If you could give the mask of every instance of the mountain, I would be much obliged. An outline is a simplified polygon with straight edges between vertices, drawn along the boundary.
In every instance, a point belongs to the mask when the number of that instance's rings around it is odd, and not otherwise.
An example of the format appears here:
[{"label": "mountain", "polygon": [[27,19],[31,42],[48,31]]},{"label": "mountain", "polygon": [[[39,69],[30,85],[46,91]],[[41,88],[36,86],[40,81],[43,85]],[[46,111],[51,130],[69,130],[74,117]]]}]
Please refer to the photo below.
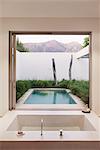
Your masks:
[{"label": "mountain", "polygon": [[80,50],[81,48],[82,50],[82,45],[77,42],[73,42],[65,44],[57,41],[56,40],[52,40],[50,41],[38,43],[25,43],[23,44],[25,48],[28,48],[29,50],[29,52],[76,52]]},{"label": "mountain", "polygon": [[82,45],[80,43],[76,42],[71,42],[67,44],[65,44],[66,50],[66,52],[77,52],[81,50],[82,49]]}]

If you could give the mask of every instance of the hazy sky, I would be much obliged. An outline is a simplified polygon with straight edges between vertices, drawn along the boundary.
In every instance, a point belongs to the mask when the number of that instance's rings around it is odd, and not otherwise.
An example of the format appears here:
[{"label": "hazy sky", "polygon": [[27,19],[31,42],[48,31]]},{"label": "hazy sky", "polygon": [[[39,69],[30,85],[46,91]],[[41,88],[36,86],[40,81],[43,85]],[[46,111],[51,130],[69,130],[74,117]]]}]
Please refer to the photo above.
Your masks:
[{"label": "hazy sky", "polygon": [[88,36],[89,35],[17,35],[17,37],[19,40],[20,41],[23,43],[37,43],[44,42],[52,40],[54,40],[64,43],[68,43],[74,41],[79,42],[81,45],[83,42],[84,38]]}]

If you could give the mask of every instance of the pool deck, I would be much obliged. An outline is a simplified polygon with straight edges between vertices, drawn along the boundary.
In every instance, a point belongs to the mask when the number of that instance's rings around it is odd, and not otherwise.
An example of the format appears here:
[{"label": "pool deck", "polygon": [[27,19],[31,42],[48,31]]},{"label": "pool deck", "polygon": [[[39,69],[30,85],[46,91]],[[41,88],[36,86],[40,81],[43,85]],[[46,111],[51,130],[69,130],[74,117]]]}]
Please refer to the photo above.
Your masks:
[{"label": "pool deck", "polygon": [[[82,99],[78,98],[75,94],[74,96],[69,89],[59,88],[32,88],[34,89],[29,89],[18,101],[16,105],[16,109],[19,110],[83,110],[85,106],[85,104],[80,100]],[[77,104],[24,104],[24,103],[26,100],[34,90],[65,90],[68,94],[69,92],[69,94],[76,103]]]}]

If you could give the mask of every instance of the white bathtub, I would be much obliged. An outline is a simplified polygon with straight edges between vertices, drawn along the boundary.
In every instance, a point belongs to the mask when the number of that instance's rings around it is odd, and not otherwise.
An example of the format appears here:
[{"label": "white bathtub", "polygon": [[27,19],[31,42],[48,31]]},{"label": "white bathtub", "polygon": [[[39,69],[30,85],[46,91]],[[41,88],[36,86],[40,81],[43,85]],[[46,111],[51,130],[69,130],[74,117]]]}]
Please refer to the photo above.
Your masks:
[{"label": "white bathtub", "polygon": [[[0,145],[2,145],[2,149],[6,150],[7,148],[10,150],[14,150],[12,149],[19,150],[23,150],[21,149],[28,150],[74,150],[84,150],[82,149],[89,150],[87,149],[96,150],[100,150],[100,139],[99,120],[97,116],[93,113],[92,112],[89,114],[85,114],[80,111],[11,111],[3,117],[0,122]],[[41,136],[40,128],[41,120],[42,118],[44,121],[43,136]],[[18,130],[23,130],[24,134],[20,136],[17,133]],[[59,136],[59,130],[63,128],[63,136]]]},{"label": "white bathtub", "polygon": [[41,120],[42,118],[44,122],[43,123],[43,129],[45,132],[48,131],[58,131],[62,129],[62,130],[67,131],[95,131],[95,129],[87,118],[83,115],[17,115],[17,116],[11,123],[7,129],[7,131],[16,131],[20,130],[25,131],[40,131],[41,127]]}]

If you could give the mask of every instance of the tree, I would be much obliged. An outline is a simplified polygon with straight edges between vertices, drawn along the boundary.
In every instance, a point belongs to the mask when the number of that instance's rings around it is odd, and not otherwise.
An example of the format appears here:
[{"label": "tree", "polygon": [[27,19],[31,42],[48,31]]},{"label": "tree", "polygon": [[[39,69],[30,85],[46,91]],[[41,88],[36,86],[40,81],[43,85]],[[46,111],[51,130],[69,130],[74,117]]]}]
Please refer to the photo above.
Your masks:
[{"label": "tree", "polygon": [[19,52],[29,52],[29,50],[28,49],[24,47],[23,43],[20,42],[19,39],[17,39],[16,48]]},{"label": "tree", "polygon": [[83,48],[84,48],[89,45],[89,37],[85,37],[84,40],[83,44]]},{"label": "tree", "polygon": [[56,73],[56,69],[55,62],[54,58],[52,58],[52,62],[53,74],[54,79],[55,83],[56,84],[57,84],[57,80]]},{"label": "tree", "polygon": [[73,59],[73,55],[71,55],[71,58],[69,68],[69,80],[72,80],[72,69]]}]

